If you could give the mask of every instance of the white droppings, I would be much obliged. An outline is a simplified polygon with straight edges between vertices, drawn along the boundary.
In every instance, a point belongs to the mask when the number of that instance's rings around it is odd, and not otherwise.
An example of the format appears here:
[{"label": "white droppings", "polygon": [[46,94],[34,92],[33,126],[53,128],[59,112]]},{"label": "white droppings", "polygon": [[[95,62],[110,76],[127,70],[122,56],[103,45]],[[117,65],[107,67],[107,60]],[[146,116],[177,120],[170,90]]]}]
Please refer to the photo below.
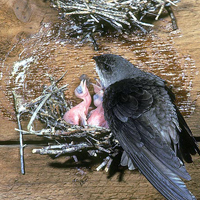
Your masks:
[{"label": "white droppings", "polygon": [[19,87],[24,85],[24,81],[26,76],[26,73],[31,65],[31,64],[33,61],[34,60],[33,57],[29,57],[29,58],[19,61],[15,62],[13,66],[13,69],[11,75],[12,73],[12,77],[15,77],[15,81],[14,81],[17,86],[18,84],[18,88]]}]

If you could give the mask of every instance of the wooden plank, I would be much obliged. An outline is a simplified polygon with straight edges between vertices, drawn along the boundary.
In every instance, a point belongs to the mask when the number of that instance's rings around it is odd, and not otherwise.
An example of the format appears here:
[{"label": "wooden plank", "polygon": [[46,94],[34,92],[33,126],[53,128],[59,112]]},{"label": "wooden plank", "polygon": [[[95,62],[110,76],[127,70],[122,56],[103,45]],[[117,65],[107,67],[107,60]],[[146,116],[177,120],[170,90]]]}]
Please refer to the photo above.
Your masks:
[{"label": "wooden plank", "polygon": [[[162,19],[155,23],[155,29],[146,40],[133,35],[122,38],[116,38],[108,37],[98,39],[101,48],[99,52],[94,52],[93,47],[88,43],[83,45],[65,44],[57,44],[51,40],[46,48],[38,42],[41,38],[38,35],[35,40],[30,37],[39,31],[41,22],[57,22],[56,11],[51,9],[48,3],[37,0],[31,1],[32,13],[30,19],[25,23],[17,19],[13,10],[16,1],[0,1],[0,15],[1,33],[0,37],[1,57],[0,63],[4,62],[4,68],[0,67],[0,72],[3,72],[3,78],[0,83],[0,140],[2,144],[5,141],[17,141],[19,137],[15,130],[16,124],[14,117],[13,102],[9,92],[13,85],[8,82],[14,80],[9,78],[12,71],[13,63],[18,61],[18,56],[24,47],[28,49],[26,58],[30,55],[36,55],[33,51],[38,52],[41,56],[38,65],[36,62],[36,69],[31,68],[31,73],[27,75],[30,79],[26,82],[29,90],[33,86],[33,98],[39,94],[43,82],[48,82],[44,74],[47,72],[53,73],[58,78],[67,68],[69,72],[61,84],[69,83],[69,90],[65,95],[75,101],[77,100],[73,97],[73,91],[79,82],[79,77],[82,73],[86,73],[92,78],[96,77],[92,56],[104,53],[111,53],[120,54],[147,71],[151,71],[174,83],[178,86],[180,84],[173,79],[166,73],[167,69],[161,66],[168,65],[169,61],[176,64],[174,60],[184,64],[188,64],[188,67],[183,68],[185,74],[189,76],[191,73],[191,67],[194,61],[195,68],[190,80],[192,80],[192,89],[190,92],[192,101],[197,98],[194,112],[186,119],[194,134],[200,136],[199,129],[200,131],[200,99],[197,97],[200,90],[200,74],[194,75],[200,70],[199,43],[200,31],[199,27],[200,21],[200,2],[193,0],[186,0],[179,3],[177,8],[175,8],[175,12],[180,30],[176,33],[171,32],[169,18]],[[34,146],[29,145],[25,150],[26,175],[20,175],[19,147],[15,146],[0,146],[0,154],[1,160],[0,165],[2,173],[1,172],[0,199],[64,199],[77,200],[81,199],[85,200],[106,199],[163,199],[163,197],[147,182],[144,177],[137,172],[126,171],[121,182],[119,182],[119,173],[108,179],[106,172],[95,172],[96,163],[91,164],[88,168],[84,165],[79,168],[85,172],[81,175],[76,166],[72,164],[66,163],[64,158],[53,160],[47,156],[34,155],[30,152]],[[185,165],[192,177],[192,181],[186,183],[188,187],[199,200],[200,198],[200,158],[195,156],[193,164]],[[19,38],[24,38],[26,42],[22,45],[18,45],[11,51],[10,51],[15,43],[22,40]],[[178,76],[181,72],[181,68],[177,65],[174,73]],[[38,140],[33,137],[26,137],[27,140]],[[30,92],[24,90],[25,94],[30,97]],[[169,51],[162,54],[161,49]],[[187,82],[180,83],[187,87]],[[40,36],[45,38],[45,30],[43,35]],[[44,51],[44,55],[40,54]]]},{"label": "wooden plank", "polygon": [[[90,165],[93,166],[88,168],[84,167],[80,167],[83,172],[83,175],[74,164],[64,163],[64,159],[52,160],[50,157],[37,155],[31,153],[31,148],[29,147],[25,148],[26,175],[20,175],[20,169],[19,156],[17,147],[9,148],[11,147],[1,147],[0,156],[2,161],[0,163],[1,175],[0,195],[1,199],[54,199],[52,198],[61,199],[79,200],[112,199],[145,199],[149,200],[156,199],[164,199],[146,180],[139,172],[133,172],[126,170],[121,182],[119,182],[119,173],[118,173],[108,180],[106,173],[101,171],[97,172],[95,169],[96,164]],[[200,198],[199,187],[200,187],[199,176],[196,175],[200,173],[200,159],[195,157],[195,163],[188,166],[188,170],[191,175],[193,180],[187,183],[188,188],[196,195],[197,199]]]}]

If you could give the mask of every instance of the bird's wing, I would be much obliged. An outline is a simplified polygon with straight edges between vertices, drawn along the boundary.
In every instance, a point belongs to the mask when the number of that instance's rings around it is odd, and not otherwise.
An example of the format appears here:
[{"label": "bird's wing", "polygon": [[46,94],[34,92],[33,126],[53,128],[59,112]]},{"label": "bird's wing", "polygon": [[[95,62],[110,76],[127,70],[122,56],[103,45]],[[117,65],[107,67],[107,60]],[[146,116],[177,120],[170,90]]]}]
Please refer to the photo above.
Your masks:
[{"label": "bird's wing", "polygon": [[160,123],[158,119],[154,120],[155,115],[151,117],[145,114],[151,110],[152,111],[157,103],[152,94],[155,89],[156,85],[149,83],[150,85],[144,89],[145,81],[144,85],[132,79],[128,79],[117,82],[106,89],[103,101],[105,116],[111,130],[115,135],[122,147],[130,157],[134,164],[159,192],[169,200],[191,200],[196,198],[187,190],[185,185],[178,176],[180,176],[190,181],[190,177],[185,168],[181,160],[176,155],[171,146],[163,139],[162,135],[153,123]]},{"label": "bird's wing", "polygon": [[[197,143],[195,140],[194,136],[193,136],[191,131],[184,119],[177,107],[176,106],[176,111],[178,118],[180,128],[180,132],[179,130],[178,132],[180,143],[180,149],[182,156],[186,162],[190,163],[192,162],[192,158],[191,155],[195,155],[197,152],[200,156],[200,151]],[[172,91],[166,86],[167,87],[165,87],[173,103],[175,101],[175,97]]]},{"label": "bird's wing", "polygon": [[180,138],[180,148],[182,156],[186,162],[190,163],[192,162],[192,158],[191,155],[195,155],[197,152],[200,156],[200,150],[196,141],[190,129],[185,121],[183,117],[178,109],[179,108],[176,108],[180,126],[181,129],[180,130],[178,133]]}]

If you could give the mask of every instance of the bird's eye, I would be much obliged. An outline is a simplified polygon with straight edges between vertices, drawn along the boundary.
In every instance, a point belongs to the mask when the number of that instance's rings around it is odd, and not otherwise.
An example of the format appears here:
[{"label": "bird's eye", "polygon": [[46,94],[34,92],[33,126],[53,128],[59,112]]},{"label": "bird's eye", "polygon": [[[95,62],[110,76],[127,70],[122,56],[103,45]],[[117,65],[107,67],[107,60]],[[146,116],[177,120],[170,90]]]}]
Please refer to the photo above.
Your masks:
[{"label": "bird's eye", "polygon": [[112,71],[111,68],[111,66],[107,64],[104,63],[104,67],[105,71],[110,72],[108,71]]}]

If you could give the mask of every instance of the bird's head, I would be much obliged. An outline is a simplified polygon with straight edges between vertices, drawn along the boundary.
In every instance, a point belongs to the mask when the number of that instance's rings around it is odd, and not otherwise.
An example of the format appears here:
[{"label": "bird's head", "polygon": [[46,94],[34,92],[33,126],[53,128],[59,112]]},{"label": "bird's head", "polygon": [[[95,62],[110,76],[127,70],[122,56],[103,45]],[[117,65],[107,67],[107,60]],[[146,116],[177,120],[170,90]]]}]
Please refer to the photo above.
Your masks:
[{"label": "bird's head", "polygon": [[96,70],[104,87],[106,88],[110,85],[118,81],[125,79],[134,77],[134,73],[135,75],[139,75],[142,71],[137,68],[131,63],[127,60],[120,56],[112,54],[104,54],[102,55],[93,57],[93,58],[96,62]]}]

